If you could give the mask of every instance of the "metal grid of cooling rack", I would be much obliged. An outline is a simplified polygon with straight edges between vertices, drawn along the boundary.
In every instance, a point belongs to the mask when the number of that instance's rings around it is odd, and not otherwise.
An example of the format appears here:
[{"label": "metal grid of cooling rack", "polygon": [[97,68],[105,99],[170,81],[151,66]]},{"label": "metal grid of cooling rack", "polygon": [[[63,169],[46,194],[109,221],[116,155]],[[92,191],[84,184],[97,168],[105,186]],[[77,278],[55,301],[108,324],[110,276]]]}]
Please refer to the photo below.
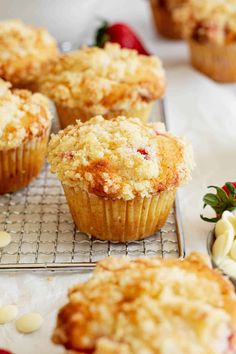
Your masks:
[{"label": "metal grid of cooling rack", "polygon": [[[103,241],[90,237],[76,230],[69,211],[62,187],[56,177],[50,173],[47,163],[40,176],[28,187],[14,194],[7,194],[0,197],[0,229],[11,233],[12,241],[8,246],[0,250],[0,271],[19,270],[57,270],[90,269],[94,267],[96,262],[110,255],[127,255],[131,257],[148,256],[153,256],[157,255],[166,258],[184,257],[184,241],[177,202],[163,228],[154,235],[144,240],[125,243]],[[159,114],[164,120],[164,105],[158,106]]]}]

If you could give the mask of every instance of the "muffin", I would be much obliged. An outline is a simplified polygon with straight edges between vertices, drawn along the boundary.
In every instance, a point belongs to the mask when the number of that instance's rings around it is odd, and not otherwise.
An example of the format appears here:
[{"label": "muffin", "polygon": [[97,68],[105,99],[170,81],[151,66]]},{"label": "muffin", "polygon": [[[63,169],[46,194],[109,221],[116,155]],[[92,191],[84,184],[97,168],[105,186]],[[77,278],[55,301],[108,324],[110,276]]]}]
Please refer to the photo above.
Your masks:
[{"label": "muffin", "polygon": [[27,25],[18,20],[0,21],[0,77],[11,82],[14,87],[35,90],[36,88],[35,84],[38,78],[58,55],[58,49],[55,41],[45,29],[37,28]]},{"label": "muffin", "polygon": [[67,350],[71,350],[75,353],[108,354],[141,354],[145,353],[202,354],[233,354],[236,350],[236,297],[231,283],[219,273],[208,266],[208,260],[198,253],[193,253],[184,260],[167,260],[156,258],[143,258],[132,260],[126,257],[110,257],[98,263],[93,275],[85,282],[73,287],[69,292],[69,302],[58,312],[57,325],[52,338],[54,343],[63,345]]},{"label": "muffin", "polygon": [[65,54],[61,56],[58,62],[47,75],[43,76],[39,84],[39,90],[50,97],[54,101],[56,105],[62,128],[75,123],[77,118],[84,122],[96,115],[103,115],[106,120],[120,115],[132,116],[136,116],[143,120],[147,120],[152,104],[155,100],[163,95],[166,83],[164,71],[161,63],[158,58],[153,56],[139,55],[135,50],[125,49],[121,49],[119,45],[108,43],[105,48],[91,47],[85,47],[80,50]]},{"label": "muffin", "polygon": [[164,37],[171,39],[181,39],[183,35],[182,34],[182,27],[181,23],[175,20],[174,15],[175,10],[180,7],[188,0],[150,0],[151,9],[155,25],[158,32],[160,34]]},{"label": "muffin", "polygon": [[236,82],[236,68],[235,64],[236,60],[236,2],[231,0],[218,1],[212,0],[189,0],[186,4],[176,11],[175,16],[176,20],[183,24],[185,37],[188,39],[192,65],[200,71],[216,81],[221,82]]},{"label": "muffin", "polygon": [[47,145],[51,124],[51,115],[48,109],[48,99],[39,93],[32,94],[30,91],[17,89],[11,90],[11,84],[0,79],[0,194],[13,192],[28,185],[31,180],[38,175],[40,171],[45,158]]},{"label": "muffin", "polygon": [[48,159],[51,164],[51,171],[57,174],[62,183],[69,206],[75,223],[79,230],[103,240],[122,241],[137,240],[153,234],[163,226],[174,202],[177,187],[189,180],[192,163],[191,149],[181,140],[164,131],[162,123],[143,123],[137,118],[117,117],[111,120],[106,120],[101,116],[97,116],[84,123],[79,121],[73,126],[68,127],[57,135],[53,135],[49,145]]}]

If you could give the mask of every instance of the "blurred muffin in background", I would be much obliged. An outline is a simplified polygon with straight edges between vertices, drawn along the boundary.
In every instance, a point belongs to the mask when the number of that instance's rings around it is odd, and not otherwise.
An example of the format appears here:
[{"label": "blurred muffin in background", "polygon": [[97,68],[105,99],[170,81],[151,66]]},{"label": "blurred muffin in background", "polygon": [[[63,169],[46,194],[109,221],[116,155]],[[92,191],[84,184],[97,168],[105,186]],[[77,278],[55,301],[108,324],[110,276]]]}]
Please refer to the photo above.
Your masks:
[{"label": "blurred muffin in background", "polygon": [[47,145],[51,124],[51,114],[48,108],[49,100],[43,95],[38,93],[32,94],[30,91],[17,89],[11,90],[11,84],[0,79],[0,194],[13,192],[28,185],[31,180],[38,175],[40,171],[45,158]]},{"label": "blurred muffin in background", "polygon": [[65,54],[61,56],[57,64],[51,69],[50,73],[42,77],[39,83],[39,90],[43,93],[47,95],[55,102],[60,120],[61,126],[63,128],[79,119],[84,122],[96,115],[101,114],[107,119],[122,115],[139,117],[140,119],[147,120],[151,109],[152,103],[163,95],[166,83],[165,74],[161,61],[157,57],[153,56],[139,55],[135,50],[125,49],[121,49],[119,45],[108,43],[104,48],[92,47],[85,47],[80,50]]},{"label": "blurred muffin in background", "polygon": [[192,65],[197,69],[211,78],[220,82],[236,82],[236,0],[188,0],[188,2],[175,11],[175,19],[181,23],[183,27],[184,35],[187,38],[189,45]]},{"label": "blurred muffin in background", "polygon": [[97,116],[84,123],[77,121],[77,125],[72,125],[52,136],[49,146],[48,159],[51,165],[51,171],[57,174],[62,183],[69,206],[75,223],[79,230],[102,240],[110,240],[123,242],[141,239],[151,235],[163,226],[173,205],[177,188],[188,182],[193,164],[191,147],[182,140],[177,138],[165,131],[162,123],[144,123],[138,118],[117,117],[107,121],[101,116]]},{"label": "blurred muffin in background", "polygon": [[51,60],[58,56],[58,52],[57,45],[54,39],[45,29],[37,28],[25,24],[19,20],[0,21],[0,77],[12,83],[13,87],[20,88],[25,88],[35,90],[35,83],[40,75],[46,70]]},{"label": "blurred muffin in background", "polygon": [[156,26],[158,33],[167,38],[172,39],[182,39],[182,27],[181,23],[175,20],[174,15],[174,11],[178,8],[182,6],[187,0],[150,0],[150,3],[152,11],[154,22]]}]

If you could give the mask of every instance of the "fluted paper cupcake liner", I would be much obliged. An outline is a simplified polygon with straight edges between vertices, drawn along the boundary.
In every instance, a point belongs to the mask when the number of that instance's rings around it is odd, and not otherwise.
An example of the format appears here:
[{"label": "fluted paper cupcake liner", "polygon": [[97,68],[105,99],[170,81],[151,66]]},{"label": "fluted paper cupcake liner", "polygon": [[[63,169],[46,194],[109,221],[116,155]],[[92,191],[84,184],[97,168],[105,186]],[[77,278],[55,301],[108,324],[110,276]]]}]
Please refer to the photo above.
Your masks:
[{"label": "fluted paper cupcake liner", "polygon": [[31,140],[27,142],[16,148],[5,150],[0,150],[0,194],[14,192],[28,185],[32,179],[36,177],[39,173],[42,167],[42,165],[45,159],[48,139],[50,130],[48,129],[43,136],[39,137],[35,137]]},{"label": "fluted paper cupcake liner", "polygon": [[[59,118],[60,124],[63,129],[67,126],[75,123],[77,119],[79,119],[83,122],[87,121],[94,116],[98,114],[95,113],[91,115],[88,115],[88,113],[76,107],[72,108],[57,104],[56,103],[57,113]],[[140,118],[141,120],[145,122],[148,120],[152,107],[153,103],[147,103],[141,108],[140,108],[137,103],[137,107],[133,106],[132,108],[128,110],[112,111],[104,115],[103,115],[105,119],[109,119],[117,117],[117,116],[136,117]]]},{"label": "fluted paper cupcake liner", "polygon": [[196,69],[205,74],[214,80],[220,82],[236,82],[236,44],[232,44],[220,45],[212,43],[206,43],[202,44],[190,39],[189,44],[191,60],[192,64]]},{"label": "fluted paper cupcake liner", "polygon": [[181,25],[173,19],[171,12],[162,7],[158,6],[158,4],[157,0],[150,0],[153,17],[156,27],[157,31],[164,37],[171,39],[181,39],[182,37]]},{"label": "fluted paper cupcake liner", "polygon": [[120,199],[108,199],[96,196],[85,191],[64,185],[63,187],[72,216],[78,229],[83,232],[102,240],[106,240],[123,242],[142,239],[153,234],[163,226],[173,205],[176,193],[176,189],[168,191],[161,192],[149,198],[145,198],[137,197],[132,200],[127,201]]}]

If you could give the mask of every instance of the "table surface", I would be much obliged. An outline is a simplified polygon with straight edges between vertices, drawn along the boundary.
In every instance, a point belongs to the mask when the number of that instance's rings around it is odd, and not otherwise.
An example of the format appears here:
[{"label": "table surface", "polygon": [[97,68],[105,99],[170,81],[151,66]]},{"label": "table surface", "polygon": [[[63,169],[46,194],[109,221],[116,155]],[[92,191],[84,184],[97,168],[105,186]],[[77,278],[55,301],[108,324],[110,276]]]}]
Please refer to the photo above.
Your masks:
[{"label": "table surface", "polygon": [[[92,43],[92,34],[98,23],[98,17],[106,18],[112,21],[124,21],[132,25],[140,35],[149,51],[160,56],[163,61],[167,71],[168,85],[166,96],[167,110],[171,131],[182,136],[192,143],[194,150],[196,165],[191,182],[180,190],[180,202],[187,252],[195,249],[206,253],[206,237],[213,224],[202,222],[199,216],[202,210],[202,199],[208,185],[222,185],[227,180],[235,181],[234,153],[236,149],[235,131],[236,127],[236,85],[223,85],[217,84],[193,70],[188,61],[188,52],[186,44],[180,41],[175,42],[163,40],[156,35],[151,19],[148,1],[142,0],[89,0],[71,1],[67,11],[64,11],[65,1],[50,2],[43,0],[31,1],[23,0],[24,6],[15,0],[11,2],[3,0],[0,3],[0,18],[19,17],[27,21],[48,27],[59,40],[70,40],[77,44]],[[61,348],[51,345],[50,338],[55,322],[56,311],[66,300],[66,293],[68,288],[77,282],[85,279],[88,275],[79,273],[59,274],[40,274],[26,273],[24,274],[0,274],[0,297],[1,303],[16,303],[20,314],[31,311],[39,311],[44,318],[44,324],[40,331],[28,336],[16,333],[13,323],[0,327],[0,347],[8,348],[16,354],[50,354],[62,352]]]}]

